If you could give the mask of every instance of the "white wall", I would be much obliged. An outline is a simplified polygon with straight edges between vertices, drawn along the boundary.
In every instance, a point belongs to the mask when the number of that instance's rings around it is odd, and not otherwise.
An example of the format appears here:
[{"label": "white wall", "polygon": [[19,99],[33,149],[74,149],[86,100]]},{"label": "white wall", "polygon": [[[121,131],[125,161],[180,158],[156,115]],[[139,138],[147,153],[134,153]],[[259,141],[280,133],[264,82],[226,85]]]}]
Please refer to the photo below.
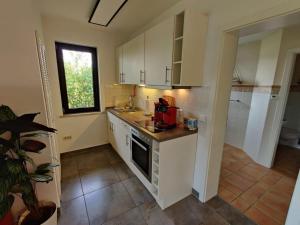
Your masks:
[{"label": "white wall", "polygon": [[[226,132],[225,143],[229,144],[238,148],[243,149],[246,132],[247,124],[249,115],[250,107],[252,96],[252,92],[238,91],[232,90],[230,98],[232,100],[240,100],[240,102],[230,101],[228,113]],[[239,44],[237,54],[236,63],[236,67],[239,71],[239,75],[243,85],[251,85],[255,84],[255,79],[256,75],[260,49],[261,41],[254,41],[242,44]]]},{"label": "white wall", "polygon": [[[267,117],[270,112],[271,103],[271,90],[268,92],[257,92],[256,87],[253,92],[247,127],[244,146],[244,149],[255,161],[264,162],[265,159],[262,159],[260,153],[266,149],[262,149],[263,143],[265,138],[264,133],[269,132]],[[257,85],[265,85],[269,86],[273,84],[280,50],[282,35],[282,30],[278,30],[270,34],[263,39],[261,43],[261,47],[260,51],[257,71],[255,80]]]},{"label": "white wall", "polygon": [[[277,67],[275,84],[277,84],[281,82],[283,73],[285,58],[288,50],[291,49],[295,49],[300,48],[300,26],[293,26],[284,29],[281,47],[279,58],[278,67]],[[288,121],[286,125],[285,126],[293,129],[300,130],[300,119],[299,115],[300,111],[300,105],[299,101],[300,93],[298,92],[290,92],[287,104],[284,118]],[[293,76],[293,82],[297,81],[298,80],[294,77],[299,77],[299,74]],[[299,64],[297,70],[299,71]]]},{"label": "white wall", "polygon": [[252,92],[246,92],[232,91],[231,94],[230,99],[234,100],[238,100],[241,102],[231,101],[230,101],[228,113],[227,125],[226,132],[225,143],[229,144],[243,150],[248,120],[252,96]]},{"label": "white wall", "polygon": [[[24,113],[41,112],[36,121],[46,124],[45,106],[43,96],[37,51],[36,46],[35,29],[42,33],[39,14],[35,10],[30,0],[19,1],[13,0],[5,0],[0,2],[0,16],[1,14],[0,27],[1,31],[0,40],[0,104],[4,104],[8,105],[19,115]],[[39,184],[37,187],[37,192],[40,200],[49,200],[54,201],[58,205],[60,204],[57,195],[55,182],[47,184]],[[45,148],[42,154],[32,156],[37,164],[44,162],[49,162],[51,159],[51,149]],[[12,211],[16,215],[23,205],[17,197]],[[43,138],[43,141],[48,145],[48,138]]]},{"label": "white wall", "polygon": [[257,69],[258,62],[260,49],[261,45],[261,41],[252,41],[254,42],[249,42],[244,44],[240,44],[238,47],[236,62],[237,67],[240,73],[240,78],[244,85],[245,84],[254,84],[255,82],[256,73]]},{"label": "white wall", "polygon": [[273,81],[275,85],[281,85],[281,89],[277,98],[273,99],[269,102],[269,107],[267,115],[265,122],[265,128],[263,134],[261,146],[260,150],[256,157],[258,162],[267,167],[271,167],[273,162],[277,147],[277,142],[281,127],[281,107],[284,107],[283,99],[285,99],[284,87],[287,85],[289,80],[288,77],[284,77],[286,59],[290,50],[300,49],[299,35],[300,33],[299,26],[293,26],[284,29],[283,32],[281,44],[279,57],[278,58],[278,62],[276,70],[275,80]]},{"label": "white wall", "polygon": [[276,75],[274,83],[275,85],[279,85],[282,83],[284,68],[285,59],[287,55],[288,50],[300,48],[300,26],[298,25],[299,26],[294,26],[288,27],[284,29],[283,34],[281,46],[280,53],[278,61],[278,67],[277,65]]},{"label": "white wall", "polygon": [[270,34],[263,38],[261,45],[259,56],[259,59],[257,68],[257,72],[255,82],[256,85],[260,86],[264,86],[264,85],[268,86],[273,85],[275,77],[280,50],[283,32],[281,29]]},{"label": "white wall", "polygon": [[[80,24],[76,22],[59,18],[47,17],[43,17],[43,25],[47,54],[48,69],[51,87],[52,87],[55,122],[57,126],[59,147],[61,153],[90,147],[108,143],[106,115],[104,111],[106,106],[111,106],[113,101],[113,96],[116,96],[118,99],[127,100],[130,93],[130,87],[114,86],[115,78],[115,47],[120,43],[120,38],[116,34],[100,31],[96,28]],[[55,48],[55,41],[63,42],[96,47],[98,54],[98,63],[100,82],[100,99],[102,112],[93,114],[81,114],[74,116],[63,116],[60,93]],[[64,140],[64,136],[72,136],[72,140]]]}]

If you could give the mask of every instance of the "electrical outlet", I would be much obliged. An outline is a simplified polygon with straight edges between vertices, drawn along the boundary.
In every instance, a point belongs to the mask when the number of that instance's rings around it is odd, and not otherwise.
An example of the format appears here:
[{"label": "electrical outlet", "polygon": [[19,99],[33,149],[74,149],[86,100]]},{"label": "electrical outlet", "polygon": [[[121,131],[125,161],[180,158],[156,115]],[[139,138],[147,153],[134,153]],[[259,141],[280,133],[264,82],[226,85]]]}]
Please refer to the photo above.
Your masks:
[{"label": "electrical outlet", "polygon": [[68,140],[72,139],[72,136],[65,136],[64,135],[63,140]]}]

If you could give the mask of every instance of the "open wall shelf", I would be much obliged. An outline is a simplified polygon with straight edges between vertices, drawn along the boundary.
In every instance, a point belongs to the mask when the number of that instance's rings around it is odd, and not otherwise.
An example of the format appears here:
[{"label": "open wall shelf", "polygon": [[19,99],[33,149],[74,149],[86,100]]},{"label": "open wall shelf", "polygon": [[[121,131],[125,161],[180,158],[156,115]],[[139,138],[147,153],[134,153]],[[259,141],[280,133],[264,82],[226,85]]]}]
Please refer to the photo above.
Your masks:
[{"label": "open wall shelf", "polygon": [[184,29],[184,12],[179,13],[181,14],[176,15],[175,20],[175,39],[178,38],[183,37]]},{"label": "open wall shelf", "polygon": [[180,85],[181,81],[182,61],[182,53],[184,37],[184,12],[181,12],[175,16],[175,24],[174,41],[173,60],[173,69],[172,71],[173,85]]}]

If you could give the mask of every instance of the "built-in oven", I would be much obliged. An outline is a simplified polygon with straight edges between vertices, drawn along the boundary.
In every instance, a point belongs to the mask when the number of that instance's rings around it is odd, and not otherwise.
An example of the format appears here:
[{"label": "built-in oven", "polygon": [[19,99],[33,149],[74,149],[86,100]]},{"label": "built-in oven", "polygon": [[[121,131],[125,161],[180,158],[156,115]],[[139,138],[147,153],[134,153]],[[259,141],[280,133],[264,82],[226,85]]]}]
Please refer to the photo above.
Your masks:
[{"label": "built-in oven", "polygon": [[131,159],[133,163],[146,178],[151,182],[152,166],[152,139],[140,132],[135,129],[131,128]]}]

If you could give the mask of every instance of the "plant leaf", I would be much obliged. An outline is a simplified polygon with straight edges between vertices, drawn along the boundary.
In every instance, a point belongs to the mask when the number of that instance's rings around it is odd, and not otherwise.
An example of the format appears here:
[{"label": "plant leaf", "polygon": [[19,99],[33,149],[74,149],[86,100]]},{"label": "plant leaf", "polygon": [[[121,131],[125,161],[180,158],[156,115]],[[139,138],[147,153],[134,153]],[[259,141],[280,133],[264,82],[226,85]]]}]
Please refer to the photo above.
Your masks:
[{"label": "plant leaf", "polygon": [[39,114],[41,113],[40,112],[36,113],[24,114],[18,117],[18,120],[24,120],[28,121],[33,122],[34,118]]},{"label": "plant leaf", "polygon": [[0,138],[0,145],[4,146],[8,148],[14,148],[14,146],[15,148],[14,143],[12,143],[12,142],[2,138]]},{"label": "plant leaf", "polygon": [[22,149],[28,152],[32,152],[37,153],[44,149],[45,147],[46,149],[46,145],[43,143],[39,141],[35,140],[25,140],[23,144],[21,146]]},{"label": "plant leaf", "polygon": [[42,164],[41,163],[38,167],[37,165],[37,170],[43,170],[47,169],[50,170],[54,168],[59,166],[59,164],[53,163],[46,163]]},{"label": "plant leaf", "polygon": [[59,164],[51,163],[45,163],[40,165],[39,165],[36,170],[35,173],[36,174],[44,175],[49,173],[52,172],[52,169],[58,166],[59,166]]},{"label": "plant leaf", "polygon": [[45,182],[47,183],[53,180],[53,177],[49,175],[45,174],[41,175],[41,174],[32,173],[34,174],[30,174],[31,179],[37,182]]},{"label": "plant leaf", "polygon": [[1,121],[13,120],[17,118],[17,117],[14,112],[10,109],[11,108],[5,105],[1,105],[0,108],[0,121],[3,122]]},{"label": "plant leaf", "polygon": [[19,157],[20,158],[28,162],[35,167],[36,165],[31,157],[30,158],[24,150],[18,150],[16,153]]},{"label": "plant leaf", "polygon": [[13,204],[14,200],[14,196],[12,195],[7,195],[7,196],[2,202],[1,200],[0,209],[0,220],[2,219],[11,208]]},{"label": "plant leaf", "polygon": [[20,119],[16,118],[18,119],[0,122],[0,130],[8,130],[14,133],[18,133],[17,134],[21,133],[39,131],[43,131],[55,133],[56,129],[48,127],[38,123],[33,122]]},{"label": "plant leaf", "polygon": [[39,136],[42,134],[40,133],[36,132],[38,133],[30,133],[22,135],[21,138],[35,137]]},{"label": "plant leaf", "polygon": [[36,169],[35,174],[44,175],[48,174],[52,171],[51,170],[45,169],[41,170],[43,169],[39,170],[37,170]]}]

